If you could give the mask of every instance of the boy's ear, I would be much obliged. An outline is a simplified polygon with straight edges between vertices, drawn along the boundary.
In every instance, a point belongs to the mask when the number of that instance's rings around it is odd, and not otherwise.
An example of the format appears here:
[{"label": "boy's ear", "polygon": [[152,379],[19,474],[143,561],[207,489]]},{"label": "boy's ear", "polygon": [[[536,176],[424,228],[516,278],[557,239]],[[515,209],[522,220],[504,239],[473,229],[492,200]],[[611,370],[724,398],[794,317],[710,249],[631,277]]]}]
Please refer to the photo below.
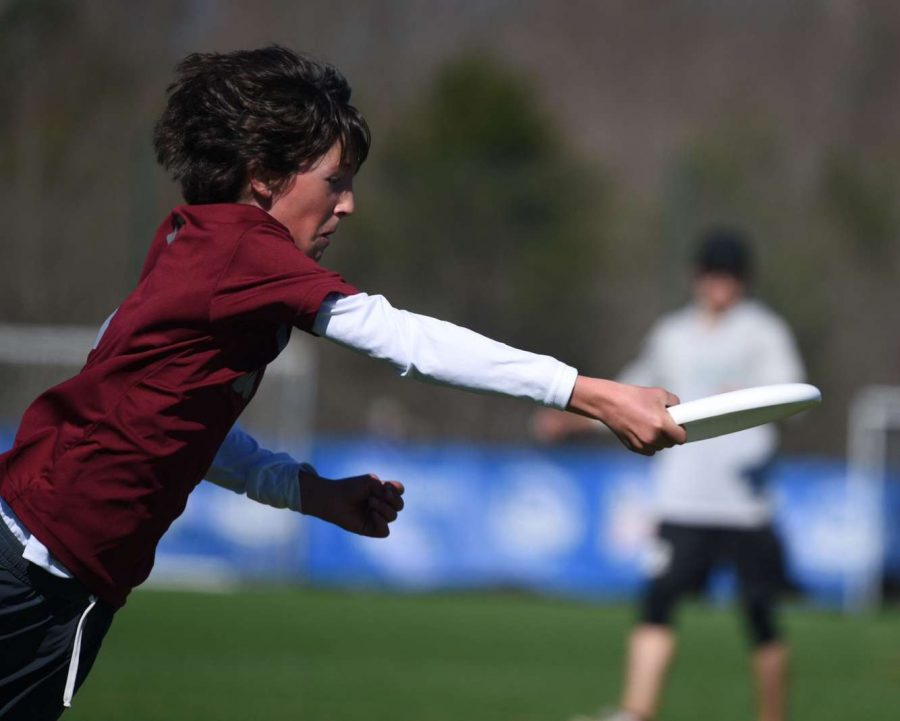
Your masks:
[{"label": "boy's ear", "polygon": [[274,196],[274,192],[270,184],[263,180],[258,178],[251,178],[250,183],[250,190],[253,197],[261,206],[265,208],[271,205]]}]

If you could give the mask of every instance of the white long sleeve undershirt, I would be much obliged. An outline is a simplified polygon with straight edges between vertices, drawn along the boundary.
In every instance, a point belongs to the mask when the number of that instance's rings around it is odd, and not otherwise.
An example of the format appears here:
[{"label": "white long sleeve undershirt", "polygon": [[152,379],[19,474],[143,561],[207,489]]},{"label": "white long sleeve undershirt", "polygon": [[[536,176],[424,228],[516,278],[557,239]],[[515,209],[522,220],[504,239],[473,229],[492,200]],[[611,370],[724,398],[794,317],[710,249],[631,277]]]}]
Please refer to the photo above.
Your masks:
[{"label": "white long sleeve undershirt", "polygon": [[353,296],[331,296],[322,304],[313,327],[314,332],[330,340],[391,364],[401,376],[475,391],[531,400],[543,405],[564,410],[570,399],[577,375],[577,370],[551,357],[523,351],[490,339],[454,324],[394,308],[383,296],[361,293]]},{"label": "white long sleeve undershirt", "polygon": [[278,508],[285,508],[301,512],[300,492],[298,479],[300,470],[315,471],[309,464],[297,462],[289,453],[274,452],[264,448],[236,423],[226,437],[205,476],[205,480],[238,493],[260,503]]}]

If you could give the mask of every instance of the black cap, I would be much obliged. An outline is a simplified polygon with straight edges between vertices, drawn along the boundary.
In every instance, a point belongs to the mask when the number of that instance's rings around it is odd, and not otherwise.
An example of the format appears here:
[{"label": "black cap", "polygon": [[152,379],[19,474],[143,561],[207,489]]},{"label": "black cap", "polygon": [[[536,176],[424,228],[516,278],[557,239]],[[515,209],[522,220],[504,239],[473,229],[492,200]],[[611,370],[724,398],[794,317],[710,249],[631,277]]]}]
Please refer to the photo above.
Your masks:
[{"label": "black cap", "polygon": [[750,278],[752,267],[752,262],[749,244],[745,235],[740,231],[729,228],[715,228],[703,234],[694,257],[694,263],[698,272],[708,272],[727,273],[745,281]]}]

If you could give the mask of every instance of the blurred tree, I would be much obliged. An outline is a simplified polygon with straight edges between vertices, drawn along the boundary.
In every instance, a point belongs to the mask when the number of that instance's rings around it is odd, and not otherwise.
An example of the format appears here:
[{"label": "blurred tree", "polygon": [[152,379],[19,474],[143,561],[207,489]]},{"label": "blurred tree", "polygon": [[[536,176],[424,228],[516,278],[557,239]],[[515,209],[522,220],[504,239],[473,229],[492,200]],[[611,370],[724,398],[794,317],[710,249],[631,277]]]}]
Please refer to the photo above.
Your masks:
[{"label": "blurred tree", "polygon": [[398,304],[466,325],[522,346],[577,361],[590,353],[591,338],[580,321],[596,322],[593,291],[611,209],[610,194],[605,184],[580,163],[567,148],[563,132],[538,102],[528,82],[485,55],[470,55],[447,65],[438,74],[424,102],[406,115],[379,152],[376,138],[372,167],[362,174],[363,198],[353,233],[360,241],[343,244],[340,266],[351,277],[358,276],[367,286],[383,290]]},{"label": "blurred tree", "polygon": [[865,264],[867,270],[881,274],[894,271],[900,232],[900,164],[893,158],[863,163],[859,155],[835,151],[827,161],[822,186],[823,210],[835,224],[850,256]]},{"label": "blurred tree", "polygon": [[[130,152],[137,139],[149,148],[149,128],[145,128],[139,100],[147,85],[132,47],[123,54],[105,24],[121,17],[117,9],[81,5],[70,0],[11,2],[0,8],[0,88],[5,101],[0,119],[0,210],[7,220],[8,264],[0,266],[0,306],[5,320],[36,322],[99,322],[127,291],[137,274],[136,263],[126,263],[129,254],[141,257],[157,217],[136,228],[127,179],[132,162]],[[146,176],[147,162],[140,170]]]},{"label": "blurred tree", "polygon": [[[348,0],[340,14],[325,0],[261,0],[253,4],[208,2],[97,3],[72,0],[0,0],[0,209],[6,224],[0,235],[0,315],[4,321],[99,323],[131,288],[155,225],[179,198],[177,189],[154,164],[149,137],[175,63],[187,52],[258,46],[274,40],[332,60],[346,73],[376,133],[372,157],[359,179],[359,216],[343,228],[326,260],[366,288],[382,291],[399,305],[455,320],[525,347],[553,353],[591,373],[614,374],[634,352],[652,320],[685,297],[683,255],[694,233],[707,222],[738,221],[756,237],[763,263],[760,294],[790,318],[829,401],[795,449],[839,449],[849,397],[860,384],[900,382],[900,335],[885,331],[900,324],[896,290],[900,270],[898,129],[900,118],[900,3],[881,0],[842,2],[670,3],[663,12],[649,3],[570,3],[562,13],[554,3]],[[524,406],[373,379],[372,363],[347,373],[350,355],[322,344],[324,386],[320,421],[329,431],[358,431],[376,392],[400,401],[420,434],[525,438]],[[492,56],[473,54],[444,66],[463,47],[490,47]]]}]

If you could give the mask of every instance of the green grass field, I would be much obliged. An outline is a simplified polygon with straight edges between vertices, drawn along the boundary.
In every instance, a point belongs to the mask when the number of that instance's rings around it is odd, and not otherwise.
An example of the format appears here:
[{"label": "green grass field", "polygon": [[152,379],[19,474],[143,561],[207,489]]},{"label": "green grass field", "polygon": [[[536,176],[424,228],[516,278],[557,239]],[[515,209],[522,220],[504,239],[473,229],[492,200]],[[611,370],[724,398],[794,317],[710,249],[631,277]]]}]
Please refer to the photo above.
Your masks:
[{"label": "green grass field", "polygon": [[[573,713],[592,711],[617,699],[622,645],[632,613],[630,608],[559,601],[507,594],[405,596],[268,588],[221,595],[151,591],[136,593],[115,622],[91,676],[66,718],[73,721],[277,720],[338,721],[566,721]],[[794,646],[793,720],[800,721],[893,721],[900,716],[900,614],[848,619],[831,613],[797,609],[787,613],[786,624]],[[751,693],[739,620],[728,611],[693,605],[681,613],[682,645],[661,717],[665,721],[751,721]]]}]

